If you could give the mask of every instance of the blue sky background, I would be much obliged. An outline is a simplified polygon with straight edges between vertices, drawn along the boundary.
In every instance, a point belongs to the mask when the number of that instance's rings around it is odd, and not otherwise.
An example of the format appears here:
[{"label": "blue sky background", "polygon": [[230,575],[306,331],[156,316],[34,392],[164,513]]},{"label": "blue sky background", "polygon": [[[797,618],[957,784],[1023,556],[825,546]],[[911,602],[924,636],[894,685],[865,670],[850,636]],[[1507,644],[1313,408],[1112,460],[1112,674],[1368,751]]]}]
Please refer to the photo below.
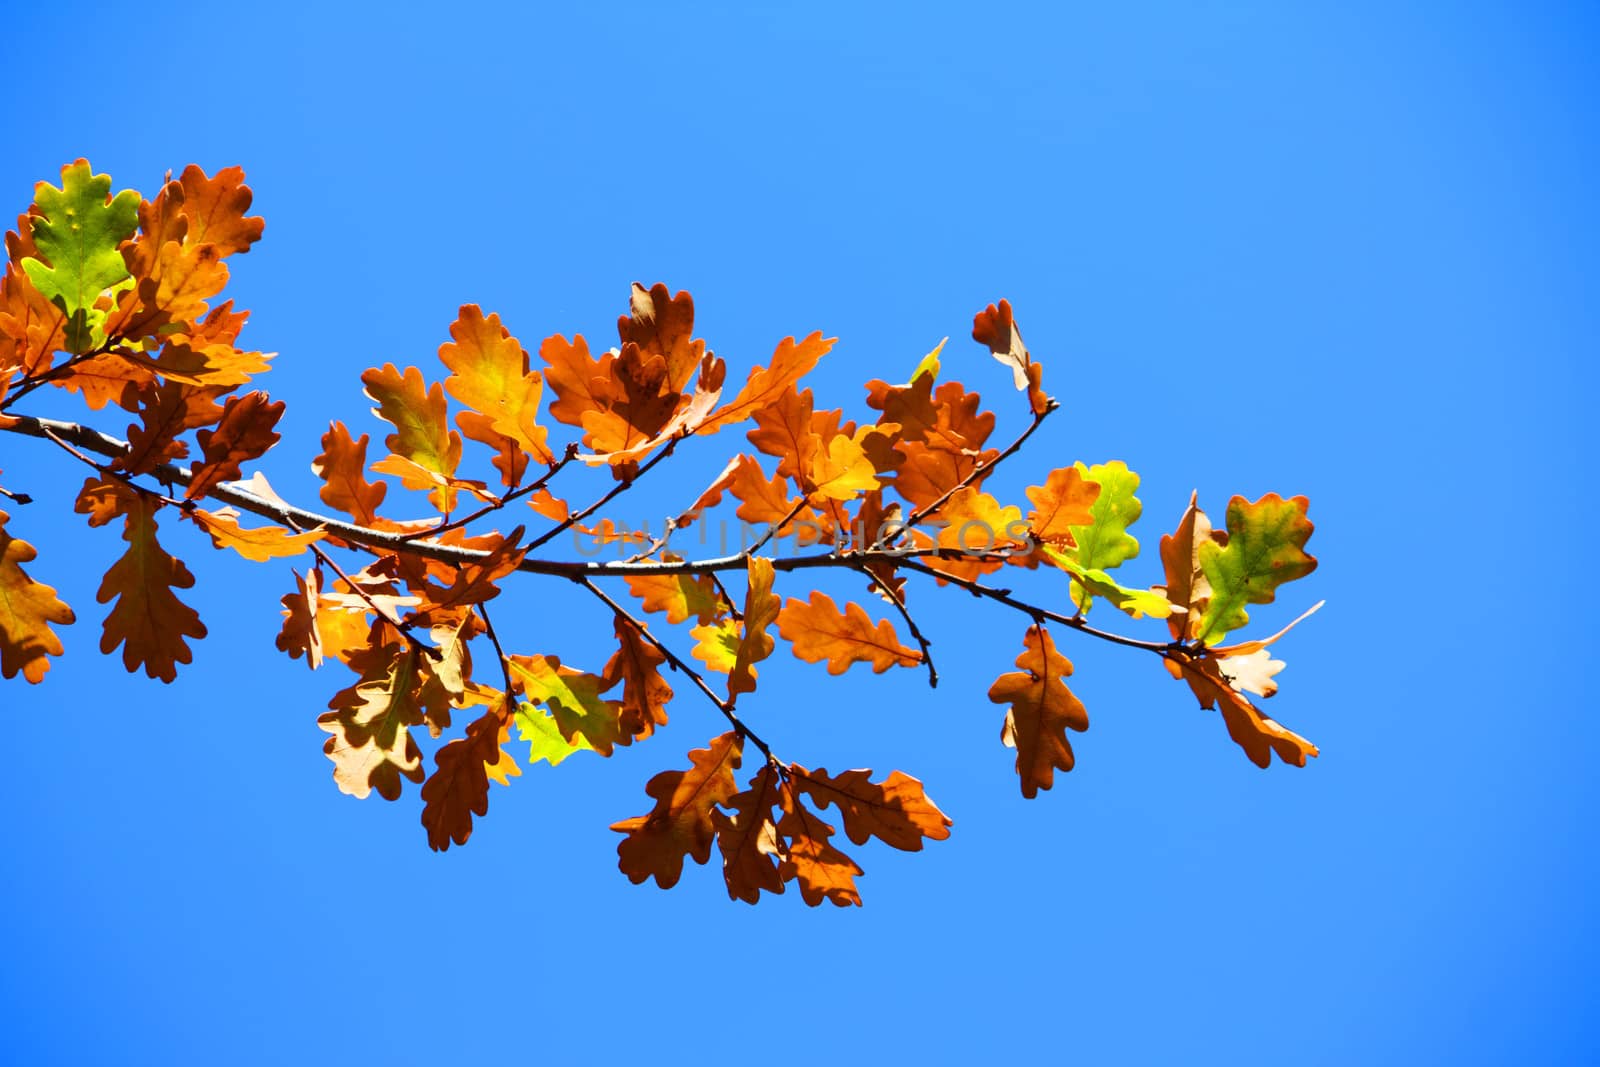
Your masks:
[{"label": "blue sky background", "polygon": [[[1021,650],[1022,620],[953,595],[920,597],[945,680],[931,695],[917,671],[829,679],[820,667],[778,659],[743,710],[783,754],[811,765],[908,770],[955,819],[954,837],[914,856],[863,846],[865,909],[805,909],[794,892],[755,908],[727,900],[715,868],[692,868],[675,891],[632,886],[617,871],[610,821],[648,809],[643,783],[721,730],[714,712],[681,688],[671,725],[647,745],[531,771],[502,790],[467,848],[428,852],[414,789],[394,805],[339,794],[315,723],[343,670],[309,673],[271,648],[289,566],[246,566],[164,516],[163,539],[199,576],[194,601],[212,632],[176,685],[162,687],[99,655],[95,587],[122,544],[69,510],[81,472],[34,441],[0,435],[5,485],[36,497],[11,523],[81,618],[44,686],[4,685],[8,754],[0,797],[10,827],[0,861],[0,1060],[9,1063],[457,1062],[490,1056],[555,1063],[825,1057],[831,1062],[1476,1063],[1592,1061],[1597,1050],[1592,657],[1585,647],[1593,479],[1580,451],[1596,341],[1595,18],[1582,4],[842,6],[713,6],[365,5],[12,11],[6,31],[18,83],[0,185],[12,212],[76,156],[149,194],[169,167],[243,165],[268,223],[263,243],[231,264],[251,346],[282,353],[262,384],[290,406],[265,470],[285,496],[310,498],[318,435],[333,416],[380,435],[357,377],[385,360],[440,373],[434,354],[461,302],[496,310],[529,348],[556,331],[608,342],[635,278],[694,292],[700,330],[739,379],[784,336],[819,329],[841,338],[812,385],[857,414],[867,378],[899,379],[944,334],[947,366],[1001,409],[1004,440],[1022,424],[1004,372],[967,338],[973,311],[1007,296],[1063,410],[994,485],[1013,497],[1052,466],[1121,457],[1143,475],[1142,554],[1123,573],[1157,581],[1156,537],[1174,526],[1192,487],[1216,518],[1233,492],[1309,494],[1320,570],[1255,615],[1264,634],[1319,598],[1330,605],[1278,648],[1289,664],[1269,711],[1323,748],[1310,768],[1257,771],[1152,659],[1061,635],[1091,720],[1075,771],[1032,803],[1021,799],[986,689]],[[523,584],[495,610],[510,645],[598,669],[607,620],[566,590]],[[723,463],[736,437],[687,448],[677,475],[640,490],[620,517],[658,520]]]}]

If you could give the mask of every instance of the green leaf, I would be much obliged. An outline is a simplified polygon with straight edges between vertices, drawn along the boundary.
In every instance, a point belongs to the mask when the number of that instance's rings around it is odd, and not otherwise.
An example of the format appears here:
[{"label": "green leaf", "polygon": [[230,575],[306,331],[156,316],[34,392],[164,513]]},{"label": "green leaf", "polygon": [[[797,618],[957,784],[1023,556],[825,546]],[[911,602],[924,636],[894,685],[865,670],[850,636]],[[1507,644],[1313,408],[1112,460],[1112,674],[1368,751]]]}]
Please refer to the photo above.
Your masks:
[{"label": "green leaf", "polygon": [[66,343],[73,352],[88,352],[101,340],[100,331],[105,315],[92,307],[101,293],[131,277],[118,246],[137,231],[140,195],[128,189],[107,200],[112,181],[109,175],[93,175],[86,159],[63,168],[60,190],[41,181],[36,189],[36,204],[40,213],[31,220],[33,239],[44,260],[28,257],[21,264],[29,279],[38,290],[67,313]]},{"label": "green leaf", "polygon": [[[1140,478],[1119,460],[1088,467],[1081,462],[1075,464],[1084,480],[1101,485],[1100,494],[1089,509],[1094,521],[1086,525],[1069,527],[1077,546],[1070,554],[1082,570],[1104,572],[1138,555],[1139,541],[1127,532],[1128,527],[1139,518],[1143,506],[1135,495]],[[1073,587],[1074,604],[1086,611],[1094,593],[1081,581]]]},{"label": "green leaf", "polygon": [[1211,599],[1196,635],[1200,641],[1212,644],[1249,622],[1244,605],[1272,603],[1279,585],[1313,572],[1318,562],[1302,549],[1315,528],[1306,516],[1308,499],[1300,495],[1287,500],[1269,493],[1254,504],[1237,495],[1229,501],[1226,519],[1228,537],[1226,546],[1207,541],[1198,549],[1201,568],[1212,588]]},{"label": "green leaf", "polygon": [[1041,547],[1043,554],[1053,563],[1074,577],[1085,593],[1108,600],[1114,606],[1136,619],[1146,615],[1155,618],[1166,618],[1173,613],[1174,607],[1164,595],[1155,590],[1138,589],[1121,586],[1103,570],[1085,568],[1073,558],[1070,552],[1046,545]]},{"label": "green leaf", "polygon": [[553,715],[529,704],[520,704],[516,713],[516,720],[522,740],[530,745],[529,764],[544,760],[553,766],[558,765],[569,756],[580,751],[594,751],[593,746],[580,733],[570,742],[563,737]]}]

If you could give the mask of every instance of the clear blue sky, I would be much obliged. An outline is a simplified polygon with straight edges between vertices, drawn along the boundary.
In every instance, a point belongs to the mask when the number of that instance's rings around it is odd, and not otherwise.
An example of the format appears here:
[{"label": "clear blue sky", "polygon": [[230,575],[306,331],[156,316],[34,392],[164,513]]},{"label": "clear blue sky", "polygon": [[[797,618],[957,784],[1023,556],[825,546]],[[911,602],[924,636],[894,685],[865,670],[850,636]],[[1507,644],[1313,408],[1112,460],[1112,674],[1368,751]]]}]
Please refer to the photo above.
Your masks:
[{"label": "clear blue sky", "polygon": [[[1580,451],[1597,339],[1596,20],[1581,4],[1080,5],[548,6],[171,5],[156,13],[18,8],[7,17],[13,103],[0,186],[11,212],[76,156],[149,194],[169,167],[244,165],[268,227],[230,289],[254,313],[245,340],[281,355],[263,385],[290,405],[265,470],[284,494],[308,496],[317,438],[331,416],[373,432],[357,376],[385,360],[426,369],[462,301],[498,311],[529,347],[554,331],[605,340],[635,278],[693,291],[703,334],[740,378],[784,336],[821,329],[842,339],[813,384],[858,413],[866,378],[899,379],[947,333],[947,366],[1017,418],[1003,371],[966,338],[974,310],[1008,296],[1064,410],[997,489],[1074,460],[1124,459],[1144,476],[1143,554],[1125,572],[1156,581],[1155,545],[1195,487],[1216,516],[1232,492],[1309,494],[1320,570],[1257,615],[1265,629],[1323,597],[1330,605],[1280,647],[1289,666],[1269,710],[1323,747],[1308,769],[1251,767],[1210,714],[1144,656],[1061,637],[1092,719],[1074,772],[1032,803],[1020,799],[987,687],[1021,649],[1019,620],[956,597],[923,597],[945,679],[932,695],[916,671],[835,680],[797,661],[774,666],[744,710],[790,759],[918,774],[955,821],[953,838],[916,855],[862,847],[864,910],[805,909],[794,892],[755,908],[728,902],[714,868],[693,868],[675,891],[632,886],[616,871],[613,820],[646,810],[643,782],[721,730],[712,710],[681,697],[671,726],[645,746],[532,771],[502,790],[467,848],[428,852],[413,789],[396,805],[339,794],[315,722],[342,670],[309,673],[271,648],[289,567],[242,565],[167,519],[162,532],[200,577],[193,599],[213,632],[174,686],[131,677],[98,653],[97,581],[121,543],[69,511],[80,472],[35,442],[0,436],[5,485],[37,497],[12,523],[81,618],[45,686],[1,689],[9,751],[0,786],[0,1061],[15,1063],[625,1062],[826,1055],[829,1062],[1576,1063],[1597,1057],[1592,656],[1584,649],[1593,479]],[[515,648],[598,668],[604,617],[565,591],[529,586],[498,612]],[[643,517],[659,517],[728,455],[722,440],[688,449],[678,493],[638,496]]]}]

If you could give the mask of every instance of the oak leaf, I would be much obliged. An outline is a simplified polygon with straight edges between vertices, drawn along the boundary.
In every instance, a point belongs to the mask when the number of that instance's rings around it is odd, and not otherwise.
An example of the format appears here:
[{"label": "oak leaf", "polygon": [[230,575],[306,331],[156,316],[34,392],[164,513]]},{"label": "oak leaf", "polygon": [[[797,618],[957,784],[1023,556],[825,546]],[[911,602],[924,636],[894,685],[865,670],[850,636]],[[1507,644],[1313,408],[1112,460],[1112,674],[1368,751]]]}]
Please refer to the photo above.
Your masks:
[{"label": "oak leaf", "polygon": [[452,843],[466,845],[473,829],[473,817],[487,814],[490,767],[499,763],[504,755],[499,746],[502,723],[512,715],[507,702],[468,725],[466,738],[453,740],[440,749],[435,758],[437,768],[421,788],[424,805],[421,818],[426,829],[430,848],[436,851],[447,850]]},{"label": "oak leaf", "polygon": [[835,339],[824,339],[818,330],[797,343],[792,337],[785,338],[778,346],[769,365],[752,369],[745,384],[733,400],[711,414],[700,426],[698,432],[704,434],[714,432],[723,426],[742,421],[775,402],[792,388],[831,348]]},{"label": "oak leaf", "polygon": [[1030,406],[1035,415],[1042,415],[1048,410],[1050,402],[1040,387],[1040,367],[1033,360],[1022,340],[1020,332],[1015,323],[1011,306],[1007,300],[1002,299],[997,306],[992,304],[975,316],[972,334],[974,340],[988,347],[995,359],[1011,369],[1016,390],[1028,390]]},{"label": "oak leaf", "polygon": [[628,835],[618,844],[619,867],[635,885],[653,877],[660,888],[669,889],[680,880],[685,856],[702,865],[709,861],[716,828],[711,816],[718,805],[728,802],[739,791],[733,774],[740,766],[743,739],[731,731],[714,738],[707,749],[695,749],[689,753],[690,767],[687,771],[664,771],[651,778],[645,790],[657,803],[648,815],[629,818],[612,824],[611,829]]},{"label": "oak leaf", "polygon": [[731,811],[715,810],[711,816],[718,848],[723,858],[723,873],[730,899],[756,904],[762,891],[782,895],[784,884],[779,865],[780,845],[771,811],[779,803],[780,777],[775,764],[767,763],[751,780],[747,789],[724,802]]},{"label": "oak leaf", "polygon": [[122,660],[129,673],[143,667],[148,676],[170,683],[176,676],[176,663],[189,664],[193,657],[185,638],[202,639],[208,632],[193,609],[182,603],[172,590],[192,588],[195,579],[181,561],[167,554],[158,541],[154,513],[160,504],[139,493],[127,502],[123,537],[129,546],[125,554],[108,570],[97,592],[98,603],[116,600],[104,623],[100,649],[107,655],[122,645]]},{"label": "oak leaf", "polygon": [[1319,755],[1315,745],[1260,713],[1241,692],[1232,685],[1222,670],[1221,661],[1213,657],[1196,658],[1182,655],[1177,661],[1183,677],[1204,708],[1217,708],[1223,717],[1230,737],[1242,748],[1253,763],[1262,768],[1268,767],[1275,752],[1284,763],[1304,767],[1308,757]]},{"label": "oak leaf", "polygon": [[781,791],[782,817],[777,826],[777,833],[783,839],[781,873],[785,881],[798,880],[803,900],[810,906],[818,906],[824,898],[838,906],[861,905],[860,897],[853,877],[862,873],[861,867],[827,841],[834,832],[833,827],[805,808],[793,783],[787,783]]},{"label": "oak leaf", "polygon": [[1023,796],[1032,800],[1040,789],[1051,789],[1055,770],[1071,771],[1075,758],[1065,730],[1084,731],[1089,727],[1085,708],[1062,680],[1072,674],[1072,664],[1056,650],[1047,629],[1036,624],[1025,635],[1025,650],[1015,662],[1024,673],[1005,673],[991,686],[988,695],[990,702],[1010,704],[1002,730],[1002,743],[1017,750],[1016,768]]},{"label": "oak leaf", "polygon": [[673,690],[660,673],[660,668],[666,661],[665,656],[624,617],[619,615],[614,617],[614,632],[620,645],[602,671],[602,690],[608,690],[621,683],[623,687],[621,706],[621,723],[625,732],[641,739],[650,736],[655,727],[664,725],[669,721],[664,707],[673,697]]},{"label": "oak leaf", "polygon": [[779,618],[781,600],[772,593],[774,570],[771,559],[752,556],[747,560],[748,588],[742,620],[742,630],[728,681],[728,691],[731,696],[755,691],[756,675],[754,664],[770,656],[776,641],[766,630]]},{"label": "oak leaf", "polygon": [[91,351],[102,337],[105,312],[96,306],[102,293],[130,277],[118,246],[136,231],[140,196],[129,189],[110,197],[110,175],[94,175],[87,161],[82,159],[62,168],[60,189],[41,181],[35,188],[36,213],[31,219],[31,238],[40,258],[26,258],[20,264],[35,288],[67,314],[63,338],[68,349],[77,353]]},{"label": "oak leaf", "polygon": [[[644,610],[651,612],[665,611],[668,624],[680,623],[693,616],[702,624],[708,624],[728,611],[728,606],[714,581],[707,575],[664,574],[660,575],[628,576],[625,580],[632,595],[640,599]],[[666,552],[662,558],[668,562],[678,562],[681,558]]]},{"label": "oak leaf", "polygon": [[622,704],[599,696],[607,687],[602,677],[564,666],[557,657],[539,655],[529,656],[513,655],[506,659],[514,680],[531,703],[544,705],[551,713],[563,737],[570,743],[580,736],[602,756],[610,756],[616,745],[630,745],[634,735],[622,728]]},{"label": "oak leaf", "polygon": [[238,512],[231,508],[223,508],[210,511],[195,509],[187,513],[211,538],[217,549],[232,549],[248,560],[259,562],[302,554],[312,544],[324,538],[327,534],[321,529],[302,532],[294,532],[274,524],[247,530],[239,525]]},{"label": "oak leaf", "polygon": [[1055,469],[1048,475],[1044,486],[1026,488],[1026,494],[1035,507],[1028,515],[1029,527],[1034,537],[1041,541],[1067,548],[1077,547],[1073,529],[1088,526],[1096,520],[1091,509],[1101,493],[1101,484],[1088,480],[1086,470],[1078,466]]},{"label": "oak leaf", "polygon": [[465,437],[497,447],[497,439],[507,438],[540,463],[551,463],[554,458],[547,444],[548,431],[536,422],[544,382],[538,373],[529,370],[529,356],[494,314],[485,317],[478,305],[463,305],[450,331],[453,341],[440,347],[439,359],[452,373],[444,382],[445,391],[473,410],[457,415],[457,423]]},{"label": "oak leaf", "polygon": [[398,799],[403,777],[419,783],[424,780],[421,753],[409,728],[421,724],[424,718],[417,702],[418,679],[416,646],[403,642],[385,622],[373,625],[371,642],[350,657],[349,664],[360,676],[357,682],[336,694],[329,703],[331,710],[318,718],[318,727],[333,735],[325,742],[324,752],[335,765],[334,778],[341,791],[364,800],[375,788],[386,801]]},{"label": "oak leaf", "polygon": [[892,666],[915,666],[922,661],[921,653],[900,643],[891,622],[884,618],[875,624],[860,605],[852,601],[847,602],[843,613],[827,594],[819,590],[811,592],[809,602],[790,598],[778,618],[780,635],[792,644],[795,656],[806,662],[815,663],[827,660],[829,674],[842,674],[854,663],[869,663],[875,673],[882,673]]},{"label": "oak leaf", "polygon": [[249,393],[228,397],[215,429],[201,429],[195,436],[204,456],[191,467],[191,481],[185,498],[192,500],[202,497],[218,482],[235,480],[241,477],[240,463],[254,460],[265,454],[281,437],[273,428],[286,408],[284,401],[270,402],[266,392],[253,391]]},{"label": "oak leaf", "polygon": [[61,656],[64,650],[60,640],[49,624],[66,625],[76,621],[72,609],[57,597],[54,589],[31,578],[20,566],[37,558],[37,550],[28,542],[12,537],[6,528],[10,515],[0,510],[0,674],[9,679],[20,673],[30,683],[39,684],[50,667],[49,656]]},{"label": "oak leaf", "polygon": [[357,525],[371,526],[377,517],[377,511],[387,492],[387,484],[367,482],[365,475],[368,435],[364,434],[357,440],[353,440],[343,422],[334,421],[322,438],[323,451],[312,463],[313,472],[325,482],[318,492],[323,502],[350,515]]},{"label": "oak leaf", "polygon": [[1211,644],[1249,621],[1244,605],[1273,603],[1277,586],[1313,572],[1318,561],[1303,550],[1315,527],[1306,517],[1308,502],[1302,495],[1286,499],[1271,492],[1254,503],[1239,495],[1231,498],[1227,511],[1227,546],[1208,541],[1199,548],[1200,565],[1211,588],[1211,599],[1194,636]]},{"label": "oak leaf", "polygon": [[941,840],[948,838],[951,820],[927,797],[920,780],[893,770],[881,784],[870,781],[871,770],[858,769],[846,771],[834,777],[821,767],[813,772],[794,764],[791,768],[792,780],[800,791],[809,795],[822,810],[832,803],[839,808],[846,833],[854,844],[865,844],[869,837],[876,837],[892,847],[905,851],[921,851],[924,839]]},{"label": "oak leaf", "polygon": [[182,211],[188,225],[183,239],[187,243],[212,245],[221,256],[246,252],[262,235],[265,221],[259,216],[245,216],[254,198],[251,189],[243,184],[244,172],[239,166],[225,167],[209,178],[199,166],[191,164],[181,174],[179,181],[183,191]]},{"label": "oak leaf", "polygon": [[[373,412],[396,427],[396,433],[387,435],[385,443],[392,454],[417,465],[422,470],[446,479],[453,477],[461,458],[462,444],[460,436],[446,425],[447,405],[443,388],[438,382],[427,387],[418,368],[408,366],[403,374],[391,363],[380,368],[367,370],[362,376],[367,395],[379,405]],[[449,488],[436,488],[431,498],[442,513],[452,509],[455,492]]]}]

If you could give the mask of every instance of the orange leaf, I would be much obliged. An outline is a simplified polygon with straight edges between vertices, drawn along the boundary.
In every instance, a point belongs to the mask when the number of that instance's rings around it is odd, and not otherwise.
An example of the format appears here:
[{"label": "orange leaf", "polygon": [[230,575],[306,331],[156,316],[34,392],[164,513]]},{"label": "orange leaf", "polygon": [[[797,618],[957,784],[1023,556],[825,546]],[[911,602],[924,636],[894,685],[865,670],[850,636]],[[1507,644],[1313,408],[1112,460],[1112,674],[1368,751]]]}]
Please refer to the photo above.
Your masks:
[{"label": "orange leaf", "polygon": [[184,638],[203,638],[208,632],[194,611],[179,600],[172,590],[192,588],[195,580],[181,561],[165,553],[157,540],[154,512],[160,505],[139,493],[128,501],[123,538],[130,547],[105,575],[96,597],[101,604],[117,598],[106,620],[99,649],[108,654],[122,644],[124,665],[130,673],[142,666],[149,677],[171,682],[176,678],[176,663],[190,664],[193,656]]},{"label": "orange leaf", "polygon": [[1075,547],[1076,543],[1070,527],[1090,525],[1095,520],[1089,508],[1098,499],[1101,489],[1098,483],[1085,480],[1083,470],[1075,465],[1051,471],[1043,487],[1028,487],[1026,494],[1035,507],[1028,517],[1029,526],[1034,538],[1062,547]]},{"label": "orange leaf", "polygon": [[689,752],[691,765],[688,771],[663,771],[648,782],[645,792],[657,801],[651,814],[614,822],[610,828],[627,835],[618,845],[619,867],[635,885],[653,877],[661,889],[671,888],[680,879],[686,855],[700,865],[708,862],[716,829],[711,816],[717,805],[728,802],[738,791],[734,775],[740,764],[742,741],[732,730],[713,739],[709,748]]},{"label": "orange leaf", "polygon": [[[710,623],[729,609],[712,578],[704,575],[667,574],[663,575],[627,576],[625,580],[632,595],[641,599],[644,610],[651,612],[665,611],[668,624],[682,623],[692,615],[703,625]],[[668,552],[662,557],[669,562],[677,562],[679,558]]]},{"label": "orange leaf", "polygon": [[1166,576],[1165,594],[1170,603],[1184,611],[1175,611],[1167,619],[1169,630],[1175,640],[1184,640],[1195,635],[1211,595],[1210,585],[1200,565],[1199,546],[1214,537],[1209,518],[1197,505],[1198,493],[1193,491],[1176,533],[1160,537],[1159,550]]},{"label": "orange leaf", "polygon": [[698,429],[701,434],[711,433],[725,425],[740,422],[780,400],[831,348],[835,339],[824,339],[818,330],[797,344],[792,337],[785,338],[778,346],[768,367],[753,368],[744,386],[734,400],[712,413]]},{"label": "orange leaf", "polygon": [[127,513],[131,503],[137,495],[136,491],[124,481],[113,477],[89,476],[85,481],[75,502],[75,512],[89,515],[90,527],[100,527]]},{"label": "orange leaf", "polygon": [[252,529],[243,529],[238,522],[238,512],[231,508],[223,508],[213,511],[196,509],[186,514],[210,535],[217,549],[231,548],[248,560],[259,562],[302,554],[311,544],[324,538],[327,534],[321,529],[304,532],[293,532],[283,527],[273,525]]},{"label": "orange leaf", "polygon": [[755,691],[756,683],[754,664],[770,656],[775,645],[774,638],[766,632],[768,628],[778,617],[781,602],[772,592],[774,569],[771,559],[752,556],[747,561],[748,587],[742,622],[742,630],[735,661],[728,680],[729,696]]},{"label": "orange leaf", "polygon": [[19,565],[36,559],[37,551],[28,542],[13,538],[5,528],[10,516],[0,510],[0,674],[9,679],[20,673],[30,683],[39,683],[51,666],[47,657],[62,655],[64,650],[59,638],[48,624],[66,625],[75,621],[73,610],[55,596],[55,589],[30,578]]},{"label": "orange leaf", "polygon": [[377,517],[377,509],[387,493],[387,484],[368,482],[365,478],[366,454],[368,435],[364,434],[354,442],[343,422],[333,421],[322,439],[323,452],[313,460],[312,471],[325,482],[318,493],[324,503],[347,513],[358,525],[371,526]]},{"label": "orange leaf", "polygon": [[[414,463],[428,472],[447,478],[453,476],[460,460],[462,445],[460,436],[446,427],[447,405],[442,385],[436,383],[427,387],[418,368],[408,366],[403,375],[392,363],[381,368],[368,370],[361,375],[367,395],[380,405],[373,413],[395,425],[397,432],[386,437],[385,442],[391,453]],[[434,502],[441,512],[450,511],[454,501],[453,490],[446,488],[435,490]]]},{"label": "orange leaf", "polygon": [[878,433],[877,427],[862,427],[854,437],[841,433],[830,439],[825,450],[819,448],[813,455],[807,484],[812,488],[811,498],[814,503],[819,499],[847,501],[855,498],[858,493],[872,491],[879,487],[878,472],[864,448],[868,438]]},{"label": "orange leaf", "polygon": [[243,184],[244,172],[239,166],[226,167],[209,179],[199,166],[191,164],[183,172],[179,180],[183,191],[183,213],[188,222],[185,244],[213,244],[221,256],[247,252],[251,244],[260,239],[265,224],[261,217],[244,217],[254,198],[251,189]]},{"label": "orange leaf", "polygon": [[285,410],[285,402],[270,402],[266,392],[254,391],[246,394],[228,397],[215,430],[201,429],[195,436],[205,458],[191,467],[191,482],[185,497],[191,500],[204,496],[218,482],[235,480],[241,477],[240,464],[263,456],[281,437],[273,428]]},{"label": "orange leaf", "polygon": [[[735,513],[737,517],[747,522],[770,525],[778,523],[787,518],[800,499],[788,496],[786,478],[780,473],[768,481],[758,462],[749,456],[741,454],[736,460],[737,466],[727,489],[741,502]],[[779,530],[775,536],[787,536],[789,526]]]},{"label": "orange leaf", "polygon": [[860,905],[861,901],[853,877],[864,872],[852,860],[828,842],[834,828],[805,808],[792,784],[786,783],[781,791],[782,817],[777,827],[778,835],[784,839],[780,872],[785,881],[798,880],[803,898],[809,906],[819,906],[825,897],[837,906]]},{"label": "orange leaf", "polygon": [[1089,722],[1083,705],[1062,681],[1072,673],[1072,663],[1056,651],[1047,629],[1036,625],[1027,632],[1024,651],[1015,662],[1025,673],[1004,673],[991,687],[987,696],[992,703],[1010,703],[1002,733],[1003,743],[1018,750],[1016,765],[1023,795],[1032,800],[1039,790],[1052,788],[1055,768],[1070,772],[1075,760],[1065,730],[1085,731]]},{"label": "orange leaf", "polygon": [[441,346],[438,357],[453,374],[443,382],[447,392],[473,411],[457,415],[457,424],[468,438],[497,447],[497,438],[508,438],[537,461],[550,464],[554,458],[546,443],[548,431],[536,423],[544,382],[537,372],[530,372],[528,355],[493,313],[485,318],[478,305],[463,305],[450,331],[454,341]]},{"label": "orange leaf", "polygon": [[838,805],[847,835],[854,844],[865,844],[869,836],[875,836],[892,847],[905,851],[920,851],[924,839],[941,840],[948,838],[951,821],[926,795],[920,781],[895,770],[881,783],[870,782],[870,770],[850,770],[831,778],[824,768],[812,771],[795,764],[790,769],[798,788],[811,796],[821,810],[831,803]]},{"label": "orange leaf", "polygon": [[661,356],[665,362],[668,382],[674,391],[682,392],[705,354],[705,341],[691,339],[694,322],[693,298],[684,290],[672,296],[665,284],[657,283],[647,290],[636,281],[631,288],[630,315],[618,318],[618,333],[623,345],[634,344],[647,353]]},{"label": "orange leaf", "polygon": [[[18,266],[8,265],[0,282],[0,373],[19,367],[25,375],[35,375],[50,368],[55,351],[65,347],[65,330],[67,315],[38,290]],[[36,248],[25,254],[36,256]]]},{"label": "orange leaf", "polygon": [[548,365],[545,378],[556,398],[550,405],[550,416],[565,424],[582,428],[585,414],[609,407],[618,396],[611,370],[616,355],[606,352],[599,360],[591,359],[586,341],[581,335],[568,342],[562,335],[554,335],[544,340],[539,353]]},{"label": "orange leaf", "polygon": [[829,674],[842,674],[854,663],[870,663],[875,673],[882,673],[892,666],[914,666],[922,662],[920,653],[901,644],[891,623],[886,619],[874,623],[859,604],[847,601],[845,612],[841,612],[832,598],[820,591],[812,591],[809,602],[790,598],[778,619],[781,636],[792,643],[795,655],[805,662],[814,663],[827,659]]},{"label": "orange leaf", "polygon": [[493,599],[499,594],[498,581],[517,569],[526,554],[526,549],[518,547],[525,527],[519,526],[508,534],[479,562],[463,564],[456,568],[453,580],[447,588],[430,582],[417,592],[425,597],[425,603],[416,620],[418,624],[432,626],[455,614],[458,610]]},{"label": "orange leaf", "polygon": [[783,894],[783,883],[777,858],[780,848],[771,810],[779,801],[780,778],[776,766],[768,762],[752,780],[748,788],[725,802],[733,813],[716,810],[712,814],[718,848],[723,857],[723,874],[730,898],[756,904],[763,890],[775,894]]}]

